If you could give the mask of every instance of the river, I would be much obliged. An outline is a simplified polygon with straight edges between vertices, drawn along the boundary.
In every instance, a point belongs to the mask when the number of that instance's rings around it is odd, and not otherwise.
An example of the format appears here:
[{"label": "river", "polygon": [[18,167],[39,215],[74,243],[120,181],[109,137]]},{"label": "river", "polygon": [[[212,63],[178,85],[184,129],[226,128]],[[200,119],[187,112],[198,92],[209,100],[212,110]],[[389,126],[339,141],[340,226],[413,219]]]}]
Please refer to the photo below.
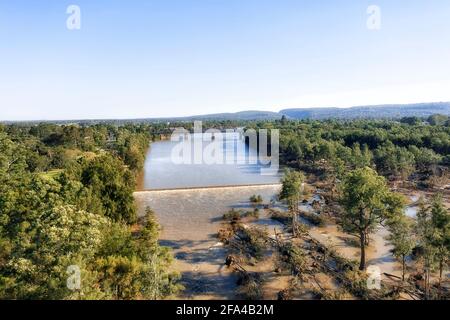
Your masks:
[{"label": "river", "polygon": [[[200,187],[235,186],[273,184],[279,182],[279,175],[261,175],[261,169],[266,167],[257,160],[257,150],[249,149],[237,133],[225,133],[223,141],[213,141],[210,134],[194,134],[183,142],[161,141],[152,143],[147,155],[144,167],[142,190],[178,189]],[[208,155],[212,144],[217,143],[217,159],[223,159],[207,165],[206,161],[194,162],[194,149],[196,143],[203,143],[200,153]],[[173,158],[173,153],[176,147],[191,149],[191,163],[178,164]]]},{"label": "river", "polygon": [[[173,268],[182,274],[182,282],[187,289],[173,299],[235,299],[236,277],[224,265],[226,254],[225,250],[217,240],[216,234],[219,229],[223,214],[233,208],[242,209],[252,209],[249,199],[251,195],[261,195],[265,202],[269,202],[279,191],[280,175],[270,176],[262,175],[260,170],[266,166],[255,162],[257,155],[255,150],[247,148],[237,133],[225,134],[225,140],[220,145],[219,156],[225,159],[234,159],[230,162],[209,164],[178,164],[173,159],[173,150],[177,147],[185,147],[194,151],[194,142],[206,140],[201,149],[206,152],[210,145],[218,142],[210,136],[193,135],[190,140],[181,143],[169,141],[160,141],[152,143],[147,154],[141,186],[141,191],[136,192],[135,196],[139,215],[143,215],[147,206],[154,210],[163,229],[160,238],[161,244],[172,248],[175,258]],[[269,219],[263,220],[270,224],[274,222]]]}]

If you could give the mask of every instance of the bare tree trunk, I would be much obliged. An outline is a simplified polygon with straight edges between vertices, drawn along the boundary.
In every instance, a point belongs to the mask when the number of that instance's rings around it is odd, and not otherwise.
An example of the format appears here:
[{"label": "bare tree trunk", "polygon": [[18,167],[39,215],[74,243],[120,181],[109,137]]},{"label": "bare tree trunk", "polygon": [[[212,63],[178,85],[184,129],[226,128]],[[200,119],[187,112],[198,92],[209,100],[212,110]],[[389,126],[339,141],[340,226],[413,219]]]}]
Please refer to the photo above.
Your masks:
[{"label": "bare tree trunk", "polygon": [[441,297],[441,293],[442,287],[441,287],[443,271],[443,259],[441,258],[439,262],[439,300]]},{"label": "bare tree trunk", "polygon": [[425,273],[425,300],[428,300],[429,298],[429,270],[427,266]]},{"label": "bare tree trunk", "polygon": [[292,213],[292,221],[293,235],[295,239],[297,236],[297,214],[295,210],[295,207]]},{"label": "bare tree trunk", "polygon": [[295,201],[294,205],[292,206],[293,208],[293,224],[292,222],[293,230],[293,235],[296,239],[297,235],[298,237],[297,232],[297,227],[299,207],[299,199],[298,197]]},{"label": "bare tree trunk", "polygon": [[361,251],[360,262],[359,271],[360,269],[362,271],[366,269],[366,254],[365,250],[366,246],[365,239],[365,232],[363,231],[364,232],[360,232],[360,249]]},{"label": "bare tree trunk", "polygon": [[406,266],[406,256],[403,255],[402,260],[402,282],[406,281],[405,280]]},{"label": "bare tree trunk", "polygon": [[297,236],[297,223],[296,214],[294,211],[293,216],[293,233],[295,239]]}]

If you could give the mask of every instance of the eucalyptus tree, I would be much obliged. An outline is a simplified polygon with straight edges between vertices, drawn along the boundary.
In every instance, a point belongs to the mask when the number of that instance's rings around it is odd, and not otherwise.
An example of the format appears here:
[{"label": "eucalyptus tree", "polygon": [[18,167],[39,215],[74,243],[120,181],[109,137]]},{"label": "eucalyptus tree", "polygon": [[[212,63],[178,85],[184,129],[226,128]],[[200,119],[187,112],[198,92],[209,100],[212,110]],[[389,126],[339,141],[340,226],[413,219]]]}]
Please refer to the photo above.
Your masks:
[{"label": "eucalyptus tree", "polygon": [[292,222],[293,232],[294,236],[297,236],[297,224],[299,208],[299,203],[304,192],[304,184],[305,178],[304,173],[288,169],[284,172],[284,176],[282,179],[282,189],[279,195],[280,200],[284,200],[288,203],[289,209],[292,215]]},{"label": "eucalyptus tree", "polygon": [[418,240],[418,245],[421,250],[421,255],[420,255],[423,266],[425,278],[425,297],[427,300],[429,296],[430,280],[432,271],[435,267],[435,250],[431,243],[433,231],[431,220],[431,214],[430,209],[427,205],[424,198],[422,196],[419,200],[419,209],[417,213],[416,232]]},{"label": "eucalyptus tree", "polygon": [[436,261],[438,265],[439,271],[439,286],[441,286],[442,278],[444,269],[447,264],[449,260],[450,252],[450,217],[449,210],[444,207],[441,194],[436,194],[433,198],[431,205],[431,225],[432,231],[430,235],[430,243],[435,251],[435,255]]},{"label": "eucalyptus tree", "polygon": [[405,279],[406,269],[406,261],[407,257],[411,254],[416,244],[415,238],[413,236],[413,225],[411,221],[404,215],[399,215],[397,219],[393,219],[389,226],[390,235],[388,236],[388,240],[393,247],[392,252],[397,259],[401,261],[402,265],[402,281],[406,280]]},{"label": "eucalyptus tree", "polygon": [[352,171],[345,176],[341,186],[341,193],[340,202],[344,209],[340,215],[339,222],[345,232],[354,235],[359,239],[360,245],[360,270],[365,270],[366,266],[366,241],[371,233],[375,232],[379,225],[395,216],[403,213],[404,201],[401,195],[391,192],[389,189],[385,179],[377,174],[373,169],[366,167],[358,169]]}]

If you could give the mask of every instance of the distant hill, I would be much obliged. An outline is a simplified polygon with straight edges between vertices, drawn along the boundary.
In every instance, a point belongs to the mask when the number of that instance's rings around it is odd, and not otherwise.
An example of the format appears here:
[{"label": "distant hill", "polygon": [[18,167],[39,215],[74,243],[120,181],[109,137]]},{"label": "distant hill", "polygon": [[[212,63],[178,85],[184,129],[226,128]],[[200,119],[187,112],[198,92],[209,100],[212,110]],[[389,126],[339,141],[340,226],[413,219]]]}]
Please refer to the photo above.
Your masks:
[{"label": "distant hill", "polygon": [[404,117],[427,117],[434,114],[441,114],[450,116],[450,102],[440,102],[436,103],[424,103],[416,104],[394,105],[363,106],[347,108],[312,108],[290,109],[281,110],[279,113],[293,119],[313,119],[317,120],[330,119],[384,119],[388,118],[392,119],[396,119]]},{"label": "distant hill", "polygon": [[[233,113],[221,113],[182,117],[153,118],[133,119],[98,119],[47,121],[25,121],[21,123],[29,123],[50,122],[60,124],[85,124],[108,123],[114,124],[137,123],[168,122],[191,122],[195,120],[205,121],[210,120],[248,121],[257,120],[272,120],[281,119],[284,115],[289,119],[311,119],[315,120],[336,119],[397,119],[405,117],[414,117],[425,118],[435,114],[442,114],[450,117],[450,102],[438,102],[434,103],[407,104],[399,105],[389,105],[363,106],[347,108],[308,108],[286,109],[276,112],[251,110]],[[0,123],[9,123],[17,121],[0,121]]]},{"label": "distant hill", "polygon": [[436,103],[404,104],[405,105],[388,105],[362,106],[347,108],[310,108],[284,109],[279,112],[257,111],[245,111],[234,113],[222,113],[184,117],[151,119],[146,119],[152,121],[183,121],[206,120],[239,120],[243,121],[248,120],[271,120],[280,119],[283,115],[291,119],[312,119],[316,120],[333,119],[398,119],[404,117],[420,117],[424,118],[434,114],[441,114],[450,116],[450,102],[438,102]]},{"label": "distant hill", "polygon": [[196,120],[200,121],[217,120],[241,121],[264,120],[276,120],[282,118],[282,114],[276,112],[264,111],[241,111],[243,112],[229,113],[222,113],[201,115],[182,117],[147,118],[127,119],[89,119],[67,120],[45,120],[23,121],[0,121],[0,123],[17,123],[17,122],[25,124],[50,123],[55,123],[61,125],[78,124],[82,125],[87,124],[91,124],[108,123],[118,125],[122,125],[128,123],[144,123],[167,122],[192,122]]},{"label": "distant hill", "polygon": [[182,121],[205,120],[239,120],[243,121],[250,120],[272,120],[281,119],[282,114],[276,112],[262,111],[241,111],[243,112],[229,113],[223,113],[202,115],[183,117],[168,118],[154,119],[149,120],[159,120]]}]

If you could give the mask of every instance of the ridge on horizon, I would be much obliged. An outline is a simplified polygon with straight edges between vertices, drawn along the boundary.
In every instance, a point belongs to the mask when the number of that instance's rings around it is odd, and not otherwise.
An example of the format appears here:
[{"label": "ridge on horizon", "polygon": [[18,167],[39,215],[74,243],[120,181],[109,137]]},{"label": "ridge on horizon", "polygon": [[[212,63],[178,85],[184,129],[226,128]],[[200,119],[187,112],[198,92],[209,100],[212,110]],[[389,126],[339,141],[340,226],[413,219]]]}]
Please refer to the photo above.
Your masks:
[{"label": "ridge on horizon", "polygon": [[280,119],[284,116],[290,119],[296,120],[307,119],[317,120],[334,119],[377,119],[411,117],[427,117],[434,114],[441,114],[450,116],[450,102],[427,102],[423,103],[399,104],[366,105],[347,107],[305,107],[281,109],[280,111],[265,111],[254,109],[235,112],[228,112],[187,116],[160,117],[125,118],[71,119],[49,120],[0,120],[0,123],[34,123],[39,122],[72,123],[85,122],[130,121],[137,122],[142,121],[146,122],[169,121],[217,120],[233,120],[237,121],[264,120],[273,120]]}]

